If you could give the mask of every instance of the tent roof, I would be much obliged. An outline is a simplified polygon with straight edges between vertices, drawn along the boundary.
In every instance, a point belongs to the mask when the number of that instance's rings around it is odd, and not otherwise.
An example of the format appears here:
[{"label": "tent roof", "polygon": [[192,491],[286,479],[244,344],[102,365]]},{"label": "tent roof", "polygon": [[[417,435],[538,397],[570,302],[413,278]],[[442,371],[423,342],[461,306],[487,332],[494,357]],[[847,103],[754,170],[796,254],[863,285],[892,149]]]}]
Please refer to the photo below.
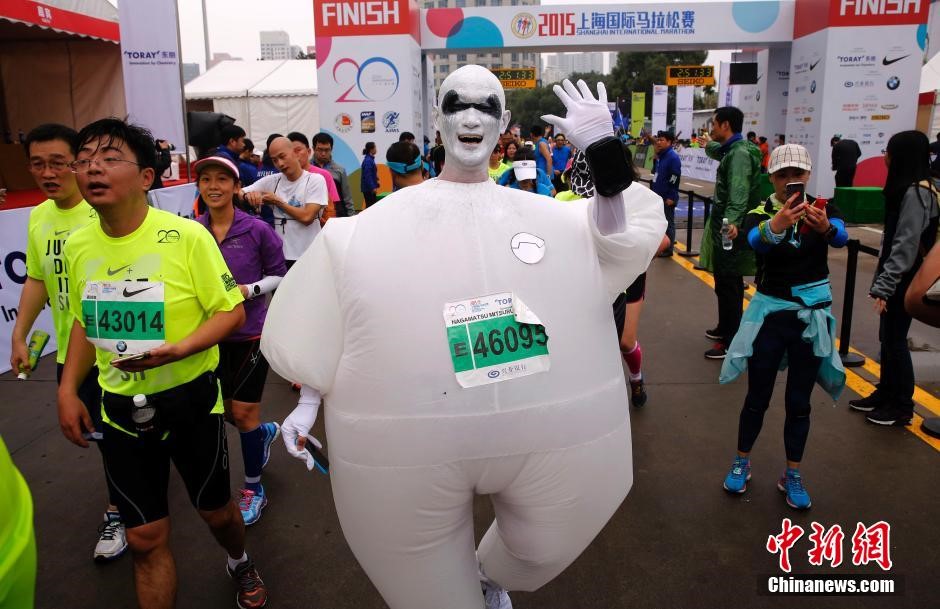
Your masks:
[{"label": "tent roof", "polygon": [[185,99],[207,99],[237,97],[246,97],[250,89],[263,80],[278,68],[284,61],[245,61],[227,60],[219,63],[185,85]]},{"label": "tent roof", "polygon": [[253,97],[288,96],[317,95],[317,67],[315,61],[307,60],[285,60],[282,65],[270,74],[263,80],[250,89],[249,95]]},{"label": "tent roof", "polygon": [[104,0],[50,0],[44,4],[30,0],[3,0],[0,4],[0,20],[14,24],[21,24],[30,28],[4,29],[2,39],[48,39],[57,37],[49,33],[60,33],[104,40],[116,43],[120,40],[116,9]]},{"label": "tent roof", "polygon": [[921,75],[919,93],[932,92],[940,89],[940,52],[932,57],[922,68]]},{"label": "tent roof", "polygon": [[211,99],[241,97],[260,97],[313,95],[317,93],[316,62],[307,60],[251,61],[228,60],[221,62],[206,72],[185,85],[185,99]]}]

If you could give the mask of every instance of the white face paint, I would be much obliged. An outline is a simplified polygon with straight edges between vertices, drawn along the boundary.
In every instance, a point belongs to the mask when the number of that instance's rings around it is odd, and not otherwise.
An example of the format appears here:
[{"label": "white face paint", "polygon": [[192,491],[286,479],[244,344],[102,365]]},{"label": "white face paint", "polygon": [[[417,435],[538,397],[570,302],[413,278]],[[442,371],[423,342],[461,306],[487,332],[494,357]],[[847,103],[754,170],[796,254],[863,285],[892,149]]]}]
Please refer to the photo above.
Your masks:
[{"label": "white face paint", "polygon": [[484,181],[488,178],[487,169],[489,157],[497,142],[500,135],[508,125],[510,114],[505,108],[505,97],[501,84],[493,74],[481,66],[471,65],[462,67],[447,77],[441,85],[438,105],[434,110],[436,126],[440,132],[446,154],[442,178],[452,181]]}]

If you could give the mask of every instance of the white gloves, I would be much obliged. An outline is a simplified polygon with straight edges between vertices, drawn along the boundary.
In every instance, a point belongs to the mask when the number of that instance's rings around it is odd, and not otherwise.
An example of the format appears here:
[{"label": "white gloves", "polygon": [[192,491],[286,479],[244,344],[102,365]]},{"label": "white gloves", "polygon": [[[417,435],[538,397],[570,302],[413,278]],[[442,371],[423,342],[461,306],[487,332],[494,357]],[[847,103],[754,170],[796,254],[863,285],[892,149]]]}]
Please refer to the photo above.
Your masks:
[{"label": "white gloves", "polygon": [[[298,440],[303,439],[312,443],[318,454],[323,445],[309,433],[316,420],[320,403],[320,394],[314,389],[305,385],[301,388],[301,397],[296,407],[281,425],[281,433],[288,453],[292,456],[305,462],[308,471],[316,467],[323,473],[327,473],[328,464],[319,462],[307,447],[298,448]],[[321,454],[321,461],[325,461]]]},{"label": "white gloves", "polygon": [[563,87],[557,84],[552,89],[566,107],[567,115],[564,119],[553,115],[543,115],[541,119],[555,126],[555,133],[563,132],[566,136],[578,149],[585,150],[589,145],[613,134],[613,124],[607,104],[606,88],[602,82],[597,84],[598,98],[595,99],[589,87],[583,80],[579,80],[577,89],[567,78],[563,83]]}]

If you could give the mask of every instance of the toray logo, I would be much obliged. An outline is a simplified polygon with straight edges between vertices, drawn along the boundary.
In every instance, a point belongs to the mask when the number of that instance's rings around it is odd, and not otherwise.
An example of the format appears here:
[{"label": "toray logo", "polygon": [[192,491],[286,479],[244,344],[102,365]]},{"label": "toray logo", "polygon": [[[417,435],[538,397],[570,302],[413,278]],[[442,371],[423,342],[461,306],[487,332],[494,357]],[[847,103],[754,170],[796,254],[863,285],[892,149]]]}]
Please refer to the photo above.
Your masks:
[{"label": "toray logo", "polygon": [[367,0],[355,2],[325,2],[320,5],[322,24],[328,27],[368,26],[385,25],[397,25],[401,23],[401,15],[399,11],[399,3],[394,0]]},{"label": "toray logo", "polygon": [[856,16],[879,15],[894,15],[915,14],[920,13],[921,9],[922,0],[840,0],[840,16],[852,15]]}]

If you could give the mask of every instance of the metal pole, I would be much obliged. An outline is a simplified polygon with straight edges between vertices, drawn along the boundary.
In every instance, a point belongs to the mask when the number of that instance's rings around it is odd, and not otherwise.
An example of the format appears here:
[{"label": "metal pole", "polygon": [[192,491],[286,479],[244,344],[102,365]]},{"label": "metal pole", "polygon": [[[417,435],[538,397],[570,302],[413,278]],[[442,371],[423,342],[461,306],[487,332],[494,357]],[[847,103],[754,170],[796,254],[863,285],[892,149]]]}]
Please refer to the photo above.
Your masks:
[{"label": "metal pole", "polygon": [[685,257],[699,256],[699,251],[692,249],[693,210],[695,193],[692,190],[687,191],[688,197],[686,248],[684,251],[680,251],[678,255]]},{"label": "metal pole", "polygon": [[[182,62],[182,54],[178,0],[174,0],[174,7],[177,23],[177,52],[180,84],[182,120],[184,133],[183,152],[186,164],[186,168],[187,182],[192,181],[190,173],[190,168],[188,123],[185,96],[185,87]],[[203,0],[203,8],[205,8],[205,1]],[[208,41],[206,46],[208,50]]]},{"label": "metal pole", "polygon": [[210,47],[207,14],[206,0],[202,0],[201,3],[203,24],[204,40],[205,64],[205,70],[208,71],[210,66],[209,64],[210,60]]},{"label": "metal pole", "polygon": [[864,362],[864,358],[857,354],[848,352],[851,338],[851,329],[854,304],[854,296],[860,241],[856,239],[850,239],[847,243],[848,255],[845,287],[844,291],[842,317],[840,332],[840,341],[839,354],[844,366],[849,367],[860,367]]}]

